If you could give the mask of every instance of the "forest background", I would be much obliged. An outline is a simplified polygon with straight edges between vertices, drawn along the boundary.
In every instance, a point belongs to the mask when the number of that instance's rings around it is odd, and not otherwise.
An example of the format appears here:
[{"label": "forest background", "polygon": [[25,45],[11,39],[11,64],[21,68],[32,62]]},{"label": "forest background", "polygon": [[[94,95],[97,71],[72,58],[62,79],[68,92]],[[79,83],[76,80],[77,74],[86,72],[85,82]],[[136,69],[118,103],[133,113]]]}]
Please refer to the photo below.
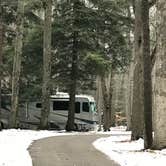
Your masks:
[{"label": "forest background", "polygon": [[[22,103],[38,99],[42,99],[42,110],[40,128],[44,129],[48,127],[49,103],[49,98],[50,94],[55,94],[57,90],[69,92],[70,97],[69,112],[66,130],[74,130],[74,120],[75,94],[85,92],[85,91],[95,95],[98,105],[98,110],[103,110],[104,116],[103,126],[105,130],[109,130],[110,126],[115,125],[115,112],[123,112],[127,118],[127,122],[128,130],[132,130],[132,139],[134,140],[143,137],[145,141],[145,148],[160,148],[164,147],[166,143],[165,102],[166,69],[165,52],[165,43],[166,35],[164,31],[165,25],[165,18],[164,16],[166,3],[161,0],[156,1],[154,0],[92,0],[87,1],[79,0],[66,0],[60,1],[44,0],[40,1],[20,0],[14,1],[0,0],[0,45],[0,97],[11,93],[11,107],[10,128],[17,127],[16,118],[19,107]],[[118,89],[121,84],[122,90],[119,95],[124,95],[117,99]],[[121,108],[117,108],[117,100],[124,103]],[[0,100],[1,107],[5,106],[7,100]],[[154,130],[154,137],[151,135]]]}]

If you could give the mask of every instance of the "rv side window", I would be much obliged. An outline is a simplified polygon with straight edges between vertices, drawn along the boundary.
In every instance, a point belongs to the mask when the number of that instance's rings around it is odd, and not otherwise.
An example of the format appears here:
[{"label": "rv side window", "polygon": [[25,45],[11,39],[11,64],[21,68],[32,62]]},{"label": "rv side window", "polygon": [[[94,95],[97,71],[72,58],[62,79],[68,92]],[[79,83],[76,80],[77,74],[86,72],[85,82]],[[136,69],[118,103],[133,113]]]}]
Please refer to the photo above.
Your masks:
[{"label": "rv side window", "polygon": [[36,108],[41,108],[42,107],[41,103],[36,103]]},{"label": "rv side window", "polygon": [[53,101],[53,110],[56,111],[58,110],[63,111],[61,110],[66,111],[68,110],[68,108],[69,102],[67,101]]},{"label": "rv side window", "polygon": [[75,113],[80,113],[80,102],[76,102],[75,105]]},{"label": "rv side window", "polygon": [[87,102],[83,102],[82,104],[82,108],[83,112],[89,112],[89,103]]},{"label": "rv side window", "polygon": [[[57,110],[62,111],[68,111],[69,105],[69,101],[53,101],[53,110],[55,111],[59,111]],[[80,102],[76,102],[75,105],[75,111],[76,109],[75,113],[80,113]]]}]

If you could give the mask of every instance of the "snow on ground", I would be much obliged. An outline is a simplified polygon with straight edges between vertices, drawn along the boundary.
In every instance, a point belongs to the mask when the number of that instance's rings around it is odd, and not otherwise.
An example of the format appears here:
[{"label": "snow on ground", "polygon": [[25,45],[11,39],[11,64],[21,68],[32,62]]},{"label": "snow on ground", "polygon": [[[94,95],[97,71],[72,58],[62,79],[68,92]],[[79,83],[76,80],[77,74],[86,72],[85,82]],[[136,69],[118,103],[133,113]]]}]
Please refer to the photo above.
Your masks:
[{"label": "snow on ground", "polygon": [[122,127],[120,128],[111,128],[111,136],[106,138],[101,138],[95,141],[93,144],[96,148],[106,154],[110,159],[115,161],[121,165],[122,166],[148,166],[146,165],[155,166],[165,166],[166,164],[166,149],[165,149],[161,151],[155,151],[149,150],[143,151],[144,143],[143,139],[140,139],[136,141],[130,141],[131,133],[124,130],[126,129]]},{"label": "snow on ground", "polygon": [[58,132],[54,131],[42,131],[20,130],[4,130],[0,132],[0,166],[32,166],[32,162],[31,158],[27,149],[33,141],[39,139],[47,137],[55,136],[70,135],[77,135],[105,134],[112,135],[104,138],[97,139],[93,144],[96,148],[104,153],[109,156],[111,160],[114,160],[122,166],[148,166],[146,165],[154,166],[158,165],[159,166],[165,166],[166,160],[166,149],[159,151],[153,151],[151,150],[143,151],[143,145],[144,143],[142,139],[140,139],[137,141],[130,141],[131,132],[126,132],[124,127],[119,127],[117,128],[111,128],[111,132],[99,132],[79,133],[75,132],[71,133],[65,133],[65,131]]},{"label": "snow on ground", "polygon": [[66,135],[77,134],[75,133],[65,133],[64,131],[60,132],[50,131],[40,131],[22,130],[16,130],[12,129],[14,130],[4,130],[0,132],[0,166],[32,166],[32,161],[30,156],[28,150],[27,150],[30,144],[35,140],[47,137],[56,136]]}]

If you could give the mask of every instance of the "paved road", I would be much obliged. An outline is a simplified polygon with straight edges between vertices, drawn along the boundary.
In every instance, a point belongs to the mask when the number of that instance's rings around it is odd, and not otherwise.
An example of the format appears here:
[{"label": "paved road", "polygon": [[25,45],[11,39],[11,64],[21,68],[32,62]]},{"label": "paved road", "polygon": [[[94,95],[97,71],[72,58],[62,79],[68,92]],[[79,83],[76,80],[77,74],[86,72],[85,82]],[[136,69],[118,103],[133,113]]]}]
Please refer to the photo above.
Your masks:
[{"label": "paved road", "polygon": [[104,137],[103,135],[80,135],[78,136],[64,136],[52,137],[39,140],[35,141],[31,146],[29,149],[30,154],[32,158],[33,166],[118,166],[118,164],[116,164],[112,161],[108,159],[105,155],[98,151],[93,147],[92,142],[96,140],[97,138]]}]

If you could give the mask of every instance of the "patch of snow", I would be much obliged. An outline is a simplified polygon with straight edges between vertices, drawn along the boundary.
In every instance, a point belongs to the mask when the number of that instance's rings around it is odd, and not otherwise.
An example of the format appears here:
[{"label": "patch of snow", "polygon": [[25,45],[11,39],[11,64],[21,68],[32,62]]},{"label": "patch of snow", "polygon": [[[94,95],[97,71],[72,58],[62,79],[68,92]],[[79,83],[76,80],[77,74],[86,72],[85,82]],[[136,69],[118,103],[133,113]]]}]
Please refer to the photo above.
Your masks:
[{"label": "patch of snow", "polygon": [[126,131],[125,127],[117,127],[115,128],[111,128],[111,132],[91,132],[79,133],[75,132],[71,133],[67,133],[64,131],[59,132],[57,131],[42,131],[20,130],[4,130],[0,132],[0,166],[32,166],[32,162],[31,158],[27,149],[33,141],[39,139],[53,136],[72,135],[84,135],[99,134],[103,134],[103,135],[107,134],[110,136],[106,138],[101,138],[95,141],[93,144],[96,148],[104,153],[112,160],[114,160],[122,166],[148,166],[146,165],[154,166],[158,165],[161,166],[165,166],[166,160],[166,149],[156,151],[150,150],[143,151],[144,140],[140,139],[136,141],[130,141],[131,133]]},{"label": "patch of snow", "polygon": [[110,135],[111,133],[111,136],[106,138],[101,138],[95,141],[93,144],[96,148],[97,149],[104,153],[112,160],[113,160],[122,166],[148,166],[146,165],[154,166],[158,165],[161,166],[165,166],[166,160],[166,149],[160,150],[162,151],[147,150],[145,151],[143,150],[144,146],[144,140],[142,139],[140,139],[136,141],[130,141],[131,136],[131,132],[124,131],[124,129],[122,128],[111,128]]},{"label": "patch of snow", "polygon": [[0,132],[0,166],[32,166],[32,162],[31,158],[27,149],[33,141],[39,139],[54,136],[58,136],[75,134],[77,133],[65,133],[65,131],[58,132],[52,131],[40,131],[22,130],[17,130],[13,129],[11,130],[4,130]]}]

